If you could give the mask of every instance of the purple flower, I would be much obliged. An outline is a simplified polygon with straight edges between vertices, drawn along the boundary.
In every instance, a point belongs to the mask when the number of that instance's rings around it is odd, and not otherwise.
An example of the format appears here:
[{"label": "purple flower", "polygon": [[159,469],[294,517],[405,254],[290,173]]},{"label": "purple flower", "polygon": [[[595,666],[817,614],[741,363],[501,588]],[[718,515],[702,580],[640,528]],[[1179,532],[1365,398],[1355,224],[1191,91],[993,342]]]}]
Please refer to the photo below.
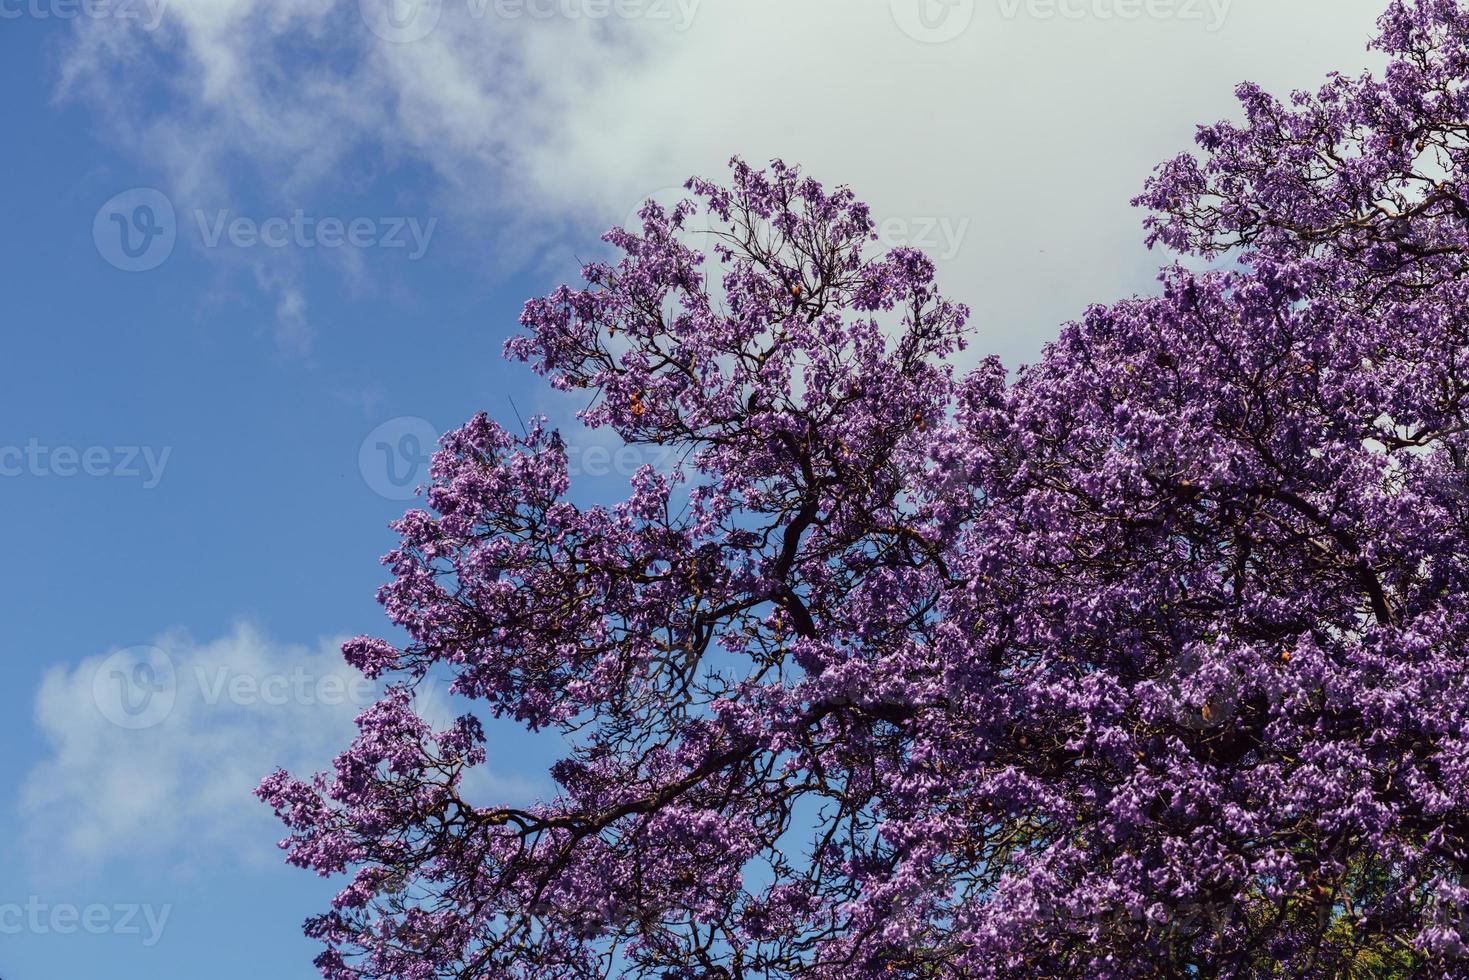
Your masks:
[{"label": "purple flower", "polygon": [[[517,437],[482,415],[442,440],[427,506],[402,518],[381,601],[405,643],[356,638],[343,651],[356,667],[399,683],[359,720],[360,734],[327,777],[269,776],[259,791],[286,824],[289,860],[319,873],[352,875],[329,912],[310,921],[324,977],[800,977],[1465,976],[1469,824],[1469,211],[1459,193],[1469,160],[1469,10],[1457,2],[1393,3],[1375,45],[1391,60],[1382,77],[1337,77],[1286,102],[1241,85],[1242,120],[1201,129],[1200,152],[1160,166],[1142,195],[1152,243],[1230,262],[1220,271],[1163,270],[1161,295],[1091,308],[1013,378],[992,358],[958,379],[949,363],[965,340],[966,309],[941,297],[930,260],[908,248],[878,253],[867,207],[777,161],[762,170],[734,160],[729,187],[692,179],[689,201],[604,236],[622,255],[526,306],[506,353],[585,398],[581,421],[631,442],[673,448],[671,467],[641,469],[616,507],[572,505],[563,442],[539,422]],[[575,746],[552,770],[559,794],[530,808],[476,806],[460,794],[465,773],[484,762],[482,715],[563,731]],[[433,669],[480,709],[439,733],[413,713],[411,691]],[[701,209],[716,233],[692,243],[679,230]]]}]

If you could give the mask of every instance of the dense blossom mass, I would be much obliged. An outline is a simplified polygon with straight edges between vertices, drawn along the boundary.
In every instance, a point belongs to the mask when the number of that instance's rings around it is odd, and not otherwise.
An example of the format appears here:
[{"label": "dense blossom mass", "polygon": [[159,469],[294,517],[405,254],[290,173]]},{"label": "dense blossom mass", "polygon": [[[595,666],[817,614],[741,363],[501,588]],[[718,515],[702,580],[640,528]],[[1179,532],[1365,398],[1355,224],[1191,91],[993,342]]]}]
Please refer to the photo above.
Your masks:
[{"label": "dense blossom mass", "polygon": [[[1197,259],[1165,270],[1159,295],[1091,308],[1013,377],[992,358],[960,377],[950,366],[966,338],[966,310],[939,295],[929,259],[909,248],[878,254],[867,207],[777,162],[762,170],[735,161],[728,186],[693,179],[688,201],[605,236],[618,257],[584,268],[585,283],[528,303],[508,351],[587,403],[581,420],[680,462],[640,471],[617,506],[573,505],[562,438],[538,424],[517,435],[481,415],[442,440],[423,509],[404,516],[381,599],[404,642],[359,638],[344,649],[354,666],[395,681],[331,773],[302,781],[277,772],[259,790],[288,826],[291,862],[351,881],[309,927],[326,978],[695,978],[1469,976],[1469,76],[1469,6],[1447,0],[1393,4],[1374,43],[1389,63],[1380,76],[1340,77],[1284,101],[1242,85],[1243,119],[1201,129],[1200,150],[1159,167],[1141,196],[1154,242]],[[469,801],[461,786],[487,754],[475,715],[435,732],[412,709],[415,684],[445,672],[478,712],[564,733],[576,748],[552,770],[558,795],[523,809]]]}]

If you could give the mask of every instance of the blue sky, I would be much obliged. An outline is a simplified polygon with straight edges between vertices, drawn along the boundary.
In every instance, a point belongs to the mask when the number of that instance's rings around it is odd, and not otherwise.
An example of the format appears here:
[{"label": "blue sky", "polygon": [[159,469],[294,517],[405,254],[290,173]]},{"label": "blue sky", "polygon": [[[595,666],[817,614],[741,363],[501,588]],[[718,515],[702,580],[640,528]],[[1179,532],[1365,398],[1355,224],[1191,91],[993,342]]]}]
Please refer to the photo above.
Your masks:
[{"label": "blue sky", "polygon": [[[1082,306],[1149,288],[1154,266],[1126,203],[1151,164],[1186,144],[1194,123],[1226,113],[1234,80],[1312,85],[1327,68],[1359,68],[1377,1],[1233,0],[1216,20],[1190,18],[1183,0],[1166,16],[1122,18],[1108,0],[1076,0],[1068,18],[1029,3],[958,1],[940,38],[895,0],[777,3],[710,0],[603,19],[573,16],[587,0],[558,0],[544,17],[446,0],[425,37],[384,41],[363,22],[374,0],[172,0],[151,31],[116,17],[78,17],[65,0],[0,1],[0,220],[0,317],[6,373],[0,389],[0,489],[7,537],[0,596],[8,677],[0,702],[0,976],[7,980],[310,977],[313,949],[299,925],[334,889],[282,864],[271,847],[280,831],[247,792],[271,766],[323,767],[348,735],[355,704],[333,646],[340,637],[383,627],[374,594],[415,443],[484,409],[504,420],[542,410],[566,424],[572,409],[499,354],[525,298],[548,290],[597,249],[596,234],[691,173],[718,174],[728,155],[783,156],[871,200],[890,240],[937,251],[948,290],[976,307],[978,349],[1021,361]],[[496,726],[482,793],[538,794],[556,745]],[[610,447],[577,438],[586,497],[611,497],[624,481]],[[173,670],[165,696],[129,716],[110,685],[158,681],[134,670],[160,653]]]}]

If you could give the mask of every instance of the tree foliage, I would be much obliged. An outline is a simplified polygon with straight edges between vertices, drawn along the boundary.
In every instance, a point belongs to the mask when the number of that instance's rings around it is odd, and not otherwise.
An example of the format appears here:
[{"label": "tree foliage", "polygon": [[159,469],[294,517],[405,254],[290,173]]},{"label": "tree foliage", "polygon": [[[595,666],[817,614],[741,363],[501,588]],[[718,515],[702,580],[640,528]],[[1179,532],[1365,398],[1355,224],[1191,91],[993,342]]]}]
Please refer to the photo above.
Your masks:
[{"label": "tree foliage", "polygon": [[[867,207],[777,162],[762,170],[735,161],[728,186],[693,179],[689,200],[605,236],[620,255],[526,307],[507,352],[590,403],[580,418],[629,442],[673,448],[678,465],[640,470],[622,504],[572,504],[564,443],[539,423],[517,436],[481,415],[443,439],[423,508],[403,517],[381,600],[406,643],[359,637],[344,649],[353,665],[396,681],[328,776],[269,776],[259,793],[287,824],[290,861],[351,882],[307,930],[326,945],[318,963],[325,977],[591,977],[1468,976],[1469,700],[1469,9],[1449,0],[1392,5],[1375,43],[1391,62],[1381,76],[1339,77],[1284,101],[1242,85],[1243,120],[1200,129],[1199,151],[1160,166],[1142,194],[1153,242],[1215,261],[1209,271],[1166,268],[1159,295],[1093,307],[1013,377],[992,357],[961,376],[950,366],[966,338],[966,310],[939,295],[931,261],[909,248],[878,254]],[[487,714],[565,733],[576,749],[552,769],[560,793],[535,807],[484,806],[463,798],[464,774],[485,761],[484,734],[474,714],[437,733],[413,712],[412,689],[437,671]],[[714,229],[697,241],[680,230],[698,214]]]}]

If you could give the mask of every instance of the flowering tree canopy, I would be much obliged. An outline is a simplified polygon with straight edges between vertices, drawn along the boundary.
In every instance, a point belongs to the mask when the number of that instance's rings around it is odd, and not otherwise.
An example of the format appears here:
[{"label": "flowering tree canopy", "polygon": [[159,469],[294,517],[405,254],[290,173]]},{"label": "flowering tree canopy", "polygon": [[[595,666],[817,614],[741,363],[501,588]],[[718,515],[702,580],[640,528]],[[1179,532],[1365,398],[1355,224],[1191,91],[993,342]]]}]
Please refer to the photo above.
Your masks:
[{"label": "flowering tree canopy", "polygon": [[[1469,974],[1469,323],[1469,7],[1447,0],[1393,4],[1374,44],[1390,61],[1382,76],[1338,77],[1284,102],[1242,85],[1243,120],[1201,129],[1200,151],[1159,167],[1142,194],[1153,242],[1215,262],[1164,271],[1160,295],[1091,308],[1013,378],[992,358],[962,376],[949,366],[964,342],[966,310],[939,295],[929,259],[909,248],[877,254],[867,207],[777,162],[762,171],[735,161],[728,186],[693,179],[688,200],[605,237],[621,255],[527,306],[507,352],[588,401],[582,420],[632,443],[670,447],[677,465],[638,471],[626,501],[609,507],[572,504],[564,443],[541,423],[515,435],[481,415],[442,440],[425,504],[402,518],[381,599],[407,644],[362,637],[344,648],[351,664],[395,681],[328,776],[269,776],[259,792],[286,823],[291,862],[351,881],[307,931],[326,945],[317,963],[326,978],[1391,976]],[[534,807],[490,806],[464,798],[463,778],[487,756],[475,715],[436,732],[413,711],[414,685],[444,673],[484,714],[563,732],[576,748],[552,769],[559,793]],[[696,241],[682,231],[696,216],[713,230]]]}]

